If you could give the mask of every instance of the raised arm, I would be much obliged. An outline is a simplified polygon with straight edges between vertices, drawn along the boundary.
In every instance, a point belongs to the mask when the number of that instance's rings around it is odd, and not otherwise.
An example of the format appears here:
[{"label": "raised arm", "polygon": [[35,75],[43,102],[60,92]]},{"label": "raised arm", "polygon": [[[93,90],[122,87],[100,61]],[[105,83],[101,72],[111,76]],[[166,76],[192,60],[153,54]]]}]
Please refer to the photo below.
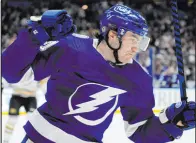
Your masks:
[{"label": "raised arm", "polygon": [[40,80],[50,75],[51,68],[50,61],[50,56],[46,55],[47,58],[44,57],[44,54],[48,54],[47,50],[51,47],[58,43],[59,40],[68,34],[73,32],[75,28],[73,24],[72,20],[65,10],[48,10],[40,18],[33,17],[28,21],[29,29],[22,29],[19,33],[16,40],[3,52],[2,57],[2,76],[10,83],[15,83],[19,81],[23,76],[31,65],[35,73],[38,73],[35,71],[39,71],[40,75],[35,75],[35,80]]},{"label": "raised arm", "polygon": [[3,52],[2,57],[2,76],[10,83],[16,83],[20,81],[20,80],[29,68],[31,65],[36,56],[39,51],[39,49],[37,45],[33,43],[28,32],[29,31],[24,29],[19,32],[19,33],[16,40]]}]

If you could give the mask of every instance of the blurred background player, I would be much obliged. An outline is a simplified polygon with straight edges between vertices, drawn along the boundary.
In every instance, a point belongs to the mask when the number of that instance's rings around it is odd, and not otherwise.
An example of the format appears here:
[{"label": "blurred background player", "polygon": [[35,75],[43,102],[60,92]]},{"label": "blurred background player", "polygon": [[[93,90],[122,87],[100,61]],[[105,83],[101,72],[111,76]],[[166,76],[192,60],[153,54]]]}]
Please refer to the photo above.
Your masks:
[{"label": "blurred background player", "polygon": [[[5,128],[4,134],[4,138],[3,143],[9,143],[10,140],[12,136],[14,129],[14,128],[18,121],[20,108],[23,106],[28,114],[32,113],[37,107],[37,101],[36,97],[37,91],[39,88],[43,88],[46,81],[43,80],[39,82],[34,80],[34,77],[33,70],[30,68],[19,82],[14,84],[13,83],[11,84],[7,82],[3,77],[2,82],[2,86],[4,89],[9,88],[12,90],[12,94],[9,105],[9,109],[8,113],[9,115]],[[43,93],[44,91],[46,89],[43,89]]]}]

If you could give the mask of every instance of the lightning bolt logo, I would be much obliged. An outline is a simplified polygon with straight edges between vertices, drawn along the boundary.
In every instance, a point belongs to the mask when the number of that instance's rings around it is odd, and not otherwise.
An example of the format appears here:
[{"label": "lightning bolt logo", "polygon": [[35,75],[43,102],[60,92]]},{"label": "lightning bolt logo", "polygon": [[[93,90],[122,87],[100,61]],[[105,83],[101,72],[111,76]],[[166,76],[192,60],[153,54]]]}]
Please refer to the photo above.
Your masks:
[{"label": "lightning bolt logo", "polygon": [[[116,99],[114,104],[112,108],[101,118],[96,120],[89,120],[84,118],[79,115],[74,116],[76,119],[83,123],[87,125],[89,125],[93,126],[99,124],[105,120],[115,109],[117,105],[118,101],[118,97],[119,95],[124,93],[127,92],[127,91],[120,89],[95,83],[86,83],[88,84],[84,84],[78,87],[75,91],[70,97],[68,103],[68,105],[70,112],[63,114],[64,115],[70,115],[82,113],[86,113],[94,111],[98,109],[99,107],[100,106],[110,101],[115,98]],[[80,108],[78,108],[74,110],[72,106],[71,101],[73,97],[78,90],[80,88],[84,86],[90,85],[94,84],[93,85],[103,86],[101,87],[106,87],[107,88],[90,96],[93,100],[79,104],[75,105]]]}]

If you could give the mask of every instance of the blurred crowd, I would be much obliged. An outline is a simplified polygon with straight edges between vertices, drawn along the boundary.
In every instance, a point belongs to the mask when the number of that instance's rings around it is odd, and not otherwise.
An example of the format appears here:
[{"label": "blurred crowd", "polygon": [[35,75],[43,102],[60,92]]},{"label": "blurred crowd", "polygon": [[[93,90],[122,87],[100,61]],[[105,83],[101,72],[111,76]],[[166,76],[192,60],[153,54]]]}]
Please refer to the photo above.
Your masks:
[{"label": "blurred crowd", "polygon": [[[154,79],[154,87],[178,87],[177,78],[177,69],[175,53],[174,49],[175,45],[173,30],[171,13],[169,4],[167,1],[163,2],[152,2],[144,3],[134,2],[131,0],[119,0],[97,1],[93,0],[90,2],[86,0],[85,3],[68,0],[44,0],[40,1],[26,0],[14,1],[8,0],[6,1],[2,1],[2,46],[3,50],[11,44],[15,39],[17,35],[17,31],[22,27],[26,26],[26,22],[30,16],[35,15],[41,15],[45,11],[49,9],[65,9],[73,18],[74,22],[77,26],[77,33],[88,35],[92,37],[99,31],[99,16],[107,9],[114,4],[119,3],[129,6],[134,9],[139,11],[147,20],[149,27],[149,35],[151,38],[151,40],[149,48],[153,49],[154,56],[149,57],[149,51],[140,54],[140,62],[144,67],[148,67],[151,64],[152,71]],[[179,3],[179,11],[181,39],[182,43],[182,48],[184,59],[185,73],[188,87],[195,88],[195,42],[196,30],[195,26],[196,22],[194,9],[196,8],[195,3],[190,1],[189,3]]]}]

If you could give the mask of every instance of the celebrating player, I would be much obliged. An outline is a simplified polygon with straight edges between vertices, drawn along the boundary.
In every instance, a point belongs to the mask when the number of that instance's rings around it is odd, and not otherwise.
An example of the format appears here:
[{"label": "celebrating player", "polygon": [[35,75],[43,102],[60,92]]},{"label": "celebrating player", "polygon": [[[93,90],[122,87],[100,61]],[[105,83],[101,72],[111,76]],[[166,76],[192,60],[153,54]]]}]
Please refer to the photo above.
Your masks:
[{"label": "celebrating player", "polygon": [[21,30],[16,40],[2,55],[2,73],[4,78],[10,82],[18,82],[27,70],[32,67],[36,81],[50,76],[47,87],[47,92],[45,96],[47,102],[37,109],[24,127],[27,134],[22,143],[28,142],[41,143],[65,143],[63,142],[73,143],[102,142],[103,134],[110,124],[115,110],[120,107],[125,125],[125,130],[128,138],[133,141],[139,143],[161,143],[170,141],[180,137],[184,131],[195,127],[195,102],[182,102],[173,104],[162,112],[158,118],[154,115],[152,109],[154,106],[154,99],[152,83],[152,78],[133,58],[137,52],[145,51],[148,46],[150,39],[147,35],[148,31],[148,27],[145,19],[136,11],[126,6],[117,4],[112,7],[102,14],[100,21],[100,34],[97,39],[92,39],[86,36],[79,35],[74,33],[75,27],[70,16],[63,10],[50,10],[45,12],[38,20],[32,18],[29,22],[30,30]]}]

